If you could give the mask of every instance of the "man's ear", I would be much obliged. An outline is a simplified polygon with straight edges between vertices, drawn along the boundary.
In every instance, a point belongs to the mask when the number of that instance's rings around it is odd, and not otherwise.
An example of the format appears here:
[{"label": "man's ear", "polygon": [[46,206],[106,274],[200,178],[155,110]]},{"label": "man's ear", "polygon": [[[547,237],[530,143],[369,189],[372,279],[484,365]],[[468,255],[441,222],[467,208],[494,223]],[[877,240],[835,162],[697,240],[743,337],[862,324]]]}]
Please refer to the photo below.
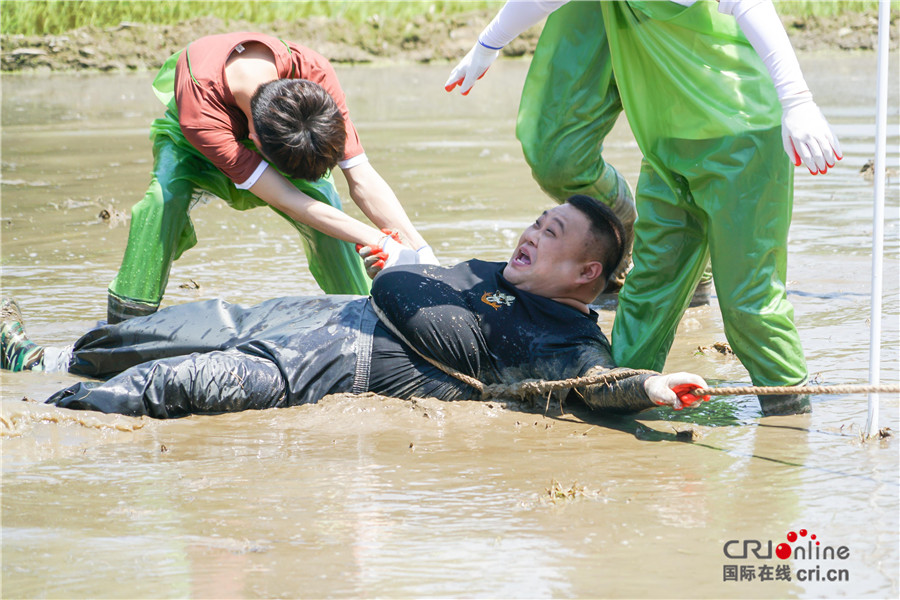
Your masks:
[{"label": "man's ear", "polygon": [[257,149],[260,147],[260,141],[258,136],[256,132],[252,130],[251,130],[248,135],[249,139],[253,142]]},{"label": "man's ear", "polygon": [[603,265],[598,261],[592,261],[583,264],[578,280],[578,283],[591,283],[595,281],[603,275]]}]

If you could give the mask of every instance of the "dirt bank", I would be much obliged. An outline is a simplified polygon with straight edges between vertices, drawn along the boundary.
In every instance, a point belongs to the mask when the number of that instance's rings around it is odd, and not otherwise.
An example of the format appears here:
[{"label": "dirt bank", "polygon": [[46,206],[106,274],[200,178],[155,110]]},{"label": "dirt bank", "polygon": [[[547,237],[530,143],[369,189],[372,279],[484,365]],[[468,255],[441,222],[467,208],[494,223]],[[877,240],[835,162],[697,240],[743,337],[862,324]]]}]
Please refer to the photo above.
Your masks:
[{"label": "dirt bank", "polygon": [[[361,27],[339,19],[314,18],[296,22],[279,22],[263,25],[239,21],[226,22],[211,16],[190,20],[175,26],[124,22],[110,29],[84,28],[71,31],[64,35],[40,36],[5,35],[0,38],[0,70],[7,72],[30,70],[68,71],[79,70],[117,71],[124,70],[154,70],[172,53],[193,39],[208,34],[242,30],[260,30],[313,47],[335,62],[358,63],[381,61],[404,61],[423,62],[456,60],[464,54],[492,15],[490,11],[477,11],[446,19],[423,15],[409,21],[382,21],[374,17]],[[826,18],[802,18],[782,14],[782,19],[797,50],[871,50],[875,48],[877,37],[877,15],[873,11]],[[538,26],[518,38],[503,51],[508,56],[518,56],[532,52],[540,31]],[[892,14],[891,47],[897,48],[897,12]]]}]

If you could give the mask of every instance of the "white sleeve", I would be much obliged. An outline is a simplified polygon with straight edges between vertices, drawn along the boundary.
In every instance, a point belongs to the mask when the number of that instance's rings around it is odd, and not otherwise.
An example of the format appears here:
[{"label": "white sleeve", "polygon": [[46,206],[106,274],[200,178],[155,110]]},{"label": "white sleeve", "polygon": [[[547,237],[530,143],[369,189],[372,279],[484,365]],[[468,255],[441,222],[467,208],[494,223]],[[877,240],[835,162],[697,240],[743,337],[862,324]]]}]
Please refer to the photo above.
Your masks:
[{"label": "white sleeve", "polygon": [[718,0],[718,10],[720,13],[734,16],[736,19],[740,17],[748,10],[754,6],[767,1],[768,0]]},{"label": "white sleeve", "polygon": [[342,160],[337,163],[337,166],[343,170],[349,169],[361,164],[369,162],[366,154],[363,151],[363,153],[348,159]]},{"label": "white sleeve", "polygon": [[246,181],[235,185],[236,189],[246,190],[253,186],[258,180],[269,164],[263,159],[255,170]]},{"label": "white sleeve", "polygon": [[530,27],[538,23],[554,11],[569,1],[567,0],[509,0],[479,36],[478,40],[481,45],[493,50],[500,49]]},{"label": "white sleeve", "polygon": [[771,0],[719,0],[719,12],[733,15],[741,29],[765,65],[774,84],[779,100],[809,91],[798,61],[785,30]]}]

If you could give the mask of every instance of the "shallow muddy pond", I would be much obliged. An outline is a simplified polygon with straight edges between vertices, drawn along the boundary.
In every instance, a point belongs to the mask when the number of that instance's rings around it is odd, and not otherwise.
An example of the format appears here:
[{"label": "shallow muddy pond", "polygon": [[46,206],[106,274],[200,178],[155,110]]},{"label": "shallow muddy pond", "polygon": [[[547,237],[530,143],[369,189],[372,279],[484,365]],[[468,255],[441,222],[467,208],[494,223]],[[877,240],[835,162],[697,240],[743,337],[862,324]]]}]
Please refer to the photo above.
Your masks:
[{"label": "shallow muddy pond", "polygon": [[[2,580],[4,597],[898,597],[899,488],[897,438],[863,444],[858,439],[867,416],[865,395],[816,395],[811,415],[762,418],[754,396],[720,397],[693,412],[652,411],[627,419],[602,419],[571,406],[564,415],[500,403],[405,401],[375,397],[330,397],[318,405],[162,422],[63,410],[32,403],[77,380],[73,376],[2,372]],[[106,315],[106,286],[117,269],[126,242],[128,209],[143,195],[152,165],[147,127],[161,109],[149,88],[152,74],[4,75],[2,106],[2,288],[20,301],[31,337],[40,343],[69,343]],[[501,60],[467,98],[442,92],[449,65],[337,67],[366,150],[446,265],[469,258],[506,260],[518,235],[550,202],[534,184],[514,136],[515,114],[527,62]],[[874,154],[875,55],[867,54],[800,56],[808,82],[842,142],[845,158],[824,177],[797,170],[794,219],[790,243],[789,290],[812,376],[822,385],[867,382],[873,185],[859,171]],[[200,243],[174,264],[164,305],[216,297],[248,305],[278,295],[319,294],[294,231],[266,208],[240,213],[215,200],[192,211]],[[714,298],[712,306],[690,309],[683,319],[666,369],[695,371],[715,384],[748,383],[747,373],[734,358],[697,349],[725,339]],[[898,383],[898,322],[900,318],[898,176],[889,179],[886,220],[882,383]],[[776,546],[803,528],[831,553],[782,559],[743,553],[744,543]],[[634,183],[640,156],[623,117],[606,143],[605,156]],[[889,166],[898,166],[897,81],[891,84]],[[897,395],[881,395],[881,425],[899,431]],[[600,321],[609,332],[615,310],[605,308]]]}]

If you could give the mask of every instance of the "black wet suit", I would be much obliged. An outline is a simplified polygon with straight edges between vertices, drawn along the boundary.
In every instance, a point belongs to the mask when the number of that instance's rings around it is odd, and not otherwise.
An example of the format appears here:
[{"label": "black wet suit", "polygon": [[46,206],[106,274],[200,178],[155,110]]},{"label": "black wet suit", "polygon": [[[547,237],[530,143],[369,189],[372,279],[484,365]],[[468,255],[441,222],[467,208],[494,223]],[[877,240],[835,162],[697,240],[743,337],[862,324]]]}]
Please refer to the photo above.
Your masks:
[{"label": "black wet suit", "polygon": [[[505,264],[471,260],[449,268],[418,265],[396,267],[381,273],[373,282],[372,298],[340,295],[273,299],[248,309],[216,300],[172,306],[152,315],[94,329],[76,342],[69,372],[110,380],[80,383],[54,394],[47,402],[65,407],[164,418],[196,413],[216,413],[313,403],[328,394],[374,392],[395,397],[478,398],[474,389],[424,360],[418,352],[484,383],[513,383],[526,379],[561,379],[583,375],[592,367],[613,368],[609,344],[596,322],[596,312],[586,315],[569,306],[515,288],[501,276]],[[644,396],[642,376],[635,376],[605,387],[603,394]],[[406,341],[401,341],[373,312],[372,301]]]}]

